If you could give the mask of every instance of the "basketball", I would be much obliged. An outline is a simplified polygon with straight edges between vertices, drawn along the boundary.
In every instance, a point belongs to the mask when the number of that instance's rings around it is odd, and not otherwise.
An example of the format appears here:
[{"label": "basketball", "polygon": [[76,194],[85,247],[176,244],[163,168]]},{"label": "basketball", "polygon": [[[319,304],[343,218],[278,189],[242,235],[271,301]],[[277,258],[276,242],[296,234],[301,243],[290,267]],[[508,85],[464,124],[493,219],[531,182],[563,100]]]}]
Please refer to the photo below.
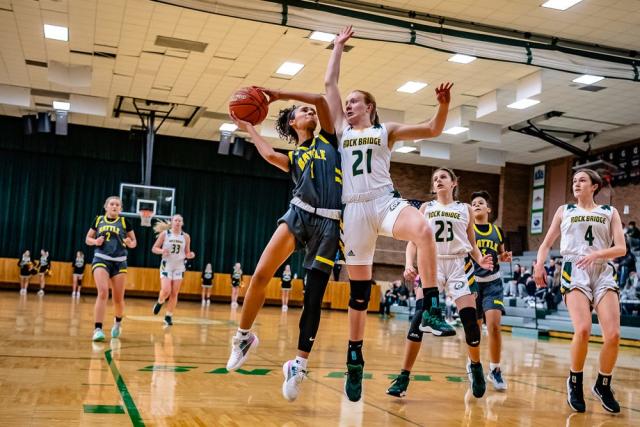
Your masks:
[{"label": "basketball", "polygon": [[268,111],[268,101],[263,92],[256,88],[252,87],[247,87],[237,90],[232,96],[229,103],[229,112],[235,114],[235,116],[254,125],[261,123],[266,118]]}]

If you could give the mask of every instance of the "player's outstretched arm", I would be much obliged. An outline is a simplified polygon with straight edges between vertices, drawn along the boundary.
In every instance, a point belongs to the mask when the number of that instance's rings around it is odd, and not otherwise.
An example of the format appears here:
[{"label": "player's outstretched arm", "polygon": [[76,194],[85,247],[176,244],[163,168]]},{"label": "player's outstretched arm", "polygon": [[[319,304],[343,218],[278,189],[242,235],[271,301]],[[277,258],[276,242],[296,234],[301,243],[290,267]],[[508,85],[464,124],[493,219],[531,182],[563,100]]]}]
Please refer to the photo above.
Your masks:
[{"label": "player's outstretched arm", "polygon": [[345,117],[338,85],[341,59],[345,44],[354,34],[352,26],[348,26],[339,33],[334,40],[334,46],[327,68],[325,76],[325,87],[327,98],[332,115],[335,129],[337,133],[342,133],[345,126]]},{"label": "player's outstretched arm", "polygon": [[433,118],[425,122],[417,124],[385,123],[389,134],[389,144],[390,148],[396,141],[405,140],[415,140],[436,137],[442,133],[446,122],[451,96],[450,91],[454,84],[449,82],[440,84],[435,90],[438,103],[438,109]]},{"label": "player's outstretched arm", "polygon": [[284,171],[285,172],[289,172],[289,160],[287,155],[275,151],[271,145],[257,132],[252,124],[248,122],[239,119],[235,114],[231,113],[231,117],[240,130],[247,132],[250,136],[259,153],[266,161]]}]

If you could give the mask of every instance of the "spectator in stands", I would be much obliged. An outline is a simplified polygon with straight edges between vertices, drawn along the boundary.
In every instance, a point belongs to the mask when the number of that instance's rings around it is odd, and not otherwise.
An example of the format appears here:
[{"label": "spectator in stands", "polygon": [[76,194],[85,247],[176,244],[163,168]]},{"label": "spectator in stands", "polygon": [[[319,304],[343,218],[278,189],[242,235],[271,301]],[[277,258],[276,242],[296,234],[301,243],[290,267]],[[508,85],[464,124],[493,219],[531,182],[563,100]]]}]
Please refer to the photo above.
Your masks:
[{"label": "spectator in stands", "polygon": [[562,298],[560,289],[561,285],[561,275],[562,261],[552,258],[553,272],[552,276],[552,280],[548,282],[552,285],[547,289],[545,296],[545,300],[547,305],[547,309],[553,311],[557,310],[557,307]]},{"label": "spectator in stands", "polygon": [[614,261],[614,264],[618,273],[618,284],[620,288],[624,288],[631,273],[636,271],[636,258],[631,250],[629,237],[625,238],[626,249],[626,253],[624,256],[616,258]]},{"label": "spectator in stands", "polygon": [[628,226],[625,232],[629,238],[631,246],[633,250],[640,250],[640,229],[636,225],[636,221],[630,221]]},{"label": "spectator in stands", "polygon": [[409,291],[407,287],[399,281],[394,282],[394,294],[396,298],[396,303],[400,306],[408,306]]},{"label": "spectator in stands", "polygon": [[518,296],[518,283],[522,273],[522,267],[517,263],[513,265],[512,278],[509,282],[509,286],[505,288],[505,296],[514,296],[514,297]]},{"label": "spectator in stands", "polygon": [[621,311],[622,314],[632,315],[634,310],[638,310],[639,315],[640,313],[640,299],[637,295],[636,289],[630,280],[626,285],[621,291],[620,295]]},{"label": "spectator in stands", "polygon": [[[526,269],[518,281],[518,292],[520,297],[529,296],[535,296],[536,287],[532,277],[533,273],[533,267],[529,268],[531,269]],[[521,291],[524,287],[524,292]]]}]

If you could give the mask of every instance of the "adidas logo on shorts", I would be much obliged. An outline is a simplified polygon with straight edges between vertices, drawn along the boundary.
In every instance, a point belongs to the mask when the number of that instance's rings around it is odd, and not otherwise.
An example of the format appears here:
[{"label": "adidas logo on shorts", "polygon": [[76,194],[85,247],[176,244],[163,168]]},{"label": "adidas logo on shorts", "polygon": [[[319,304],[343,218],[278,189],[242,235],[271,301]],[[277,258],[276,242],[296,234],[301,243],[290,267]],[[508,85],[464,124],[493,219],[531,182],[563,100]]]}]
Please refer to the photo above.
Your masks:
[{"label": "adidas logo on shorts", "polygon": [[352,251],[354,250],[350,250],[347,255],[348,256],[355,256],[354,252]]}]

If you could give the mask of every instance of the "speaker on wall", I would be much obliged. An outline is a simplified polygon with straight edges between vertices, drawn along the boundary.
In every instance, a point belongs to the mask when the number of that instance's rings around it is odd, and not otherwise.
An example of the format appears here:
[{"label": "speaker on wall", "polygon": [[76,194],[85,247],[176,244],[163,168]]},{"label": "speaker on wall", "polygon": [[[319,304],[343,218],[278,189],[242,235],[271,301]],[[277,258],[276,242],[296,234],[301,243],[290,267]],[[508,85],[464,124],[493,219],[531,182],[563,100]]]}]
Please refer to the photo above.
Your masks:
[{"label": "speaker on wall", "polygon": [[56,117],[55,126],[55,135],[68,135],[68,115],[67,111],[63,111],[57,110],[55,113]]},{"label": "speaker on wall", "polygon": [[39,112],[37,115],[37,131],[40,133],[50,133],[51,131],[51,119],[49,113],[50,112]]}]

